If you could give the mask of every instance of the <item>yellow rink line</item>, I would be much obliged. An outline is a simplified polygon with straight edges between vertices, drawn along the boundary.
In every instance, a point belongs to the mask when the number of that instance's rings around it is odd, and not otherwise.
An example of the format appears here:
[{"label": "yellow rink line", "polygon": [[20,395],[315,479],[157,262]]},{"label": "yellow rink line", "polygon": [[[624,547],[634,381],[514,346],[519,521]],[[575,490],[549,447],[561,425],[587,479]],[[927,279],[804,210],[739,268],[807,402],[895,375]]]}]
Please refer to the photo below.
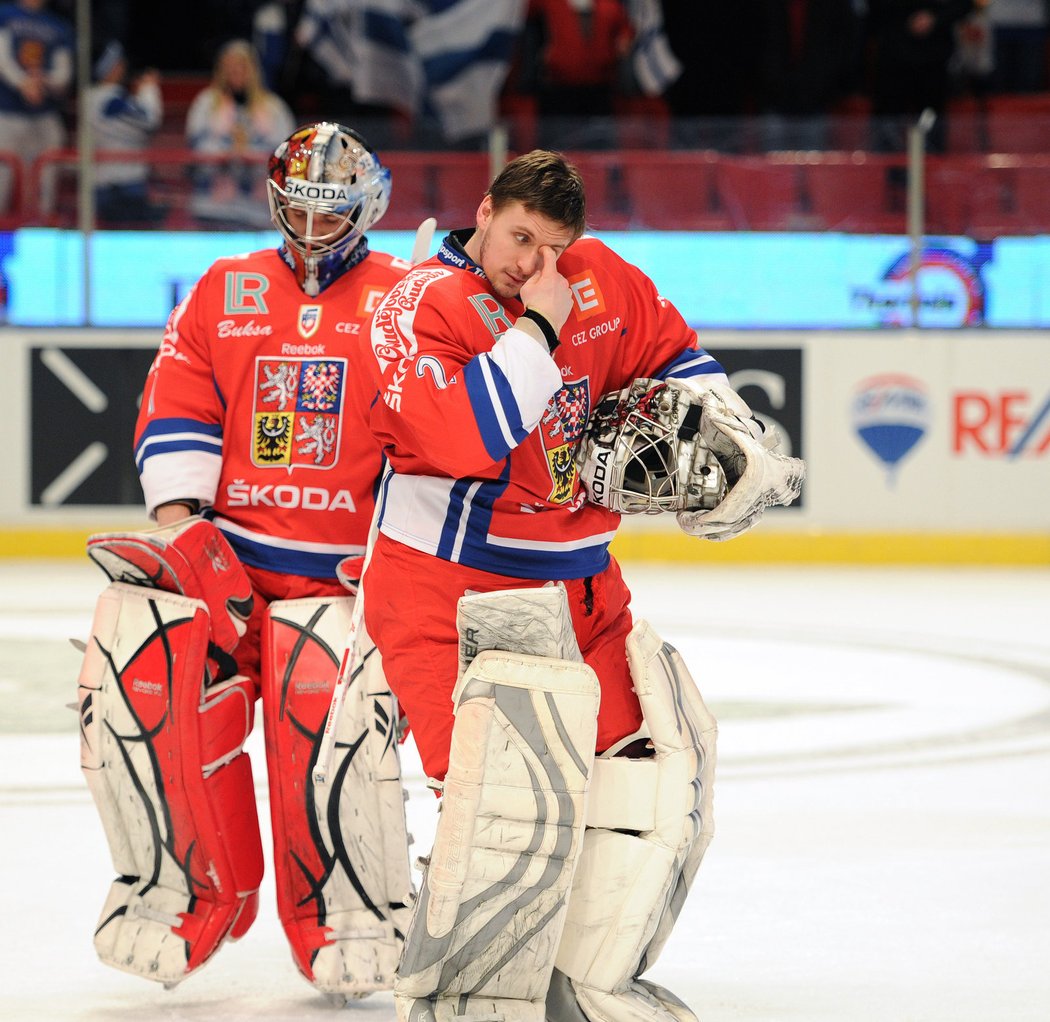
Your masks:
[{"label": "yellow rink line", "polygon": [[[840,564],[1050,566],[1050,533],[983,534],[979,533],[792,532],[758,531],[724,543],[704,542],[677,532],[661,529],[625,529],[618,535],[611,548],[622,561],[669,563],[755,563]],[[0,528],[0,558],[76,559],[84,556],[86,536],[95,531],[114,531],[123,527],[109,523],[100,528]],[[127,528],[141,527],[130,523]]]}]

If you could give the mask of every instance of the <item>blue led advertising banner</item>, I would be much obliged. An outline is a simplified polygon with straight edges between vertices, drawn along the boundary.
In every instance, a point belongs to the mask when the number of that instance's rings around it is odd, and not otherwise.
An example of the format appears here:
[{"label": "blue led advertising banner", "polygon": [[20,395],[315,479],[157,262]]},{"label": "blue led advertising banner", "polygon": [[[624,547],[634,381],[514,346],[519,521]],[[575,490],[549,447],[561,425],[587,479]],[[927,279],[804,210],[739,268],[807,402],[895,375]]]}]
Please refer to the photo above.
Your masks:
[{"label": "blue led advertising banner", "polygon": [[[609,232],[601,236],[627,260],[642,267],[693,326],[711,329],[878,329],[912,324],[911,245],[906,237],[833,234],[686,233],[682,232]],[[25,326],[161,327],[171,309],[215,258],[277,245],[277,233],[97,232],[90,237],[90,323],[85,320],[83,239],[76,231],[27,229],[0,234],[0,295],[7,324]],[[1050,290],[1041,285],[1050,277],[1050,238],[1044,236],[977,242],[966,238],[926,239],[918,275],[919,325],[931,328],[984,327],[1020,329],[1050,327]],[[405,258],[412,252],[413,231],[376,231],[370,233],[372,247]]]}]

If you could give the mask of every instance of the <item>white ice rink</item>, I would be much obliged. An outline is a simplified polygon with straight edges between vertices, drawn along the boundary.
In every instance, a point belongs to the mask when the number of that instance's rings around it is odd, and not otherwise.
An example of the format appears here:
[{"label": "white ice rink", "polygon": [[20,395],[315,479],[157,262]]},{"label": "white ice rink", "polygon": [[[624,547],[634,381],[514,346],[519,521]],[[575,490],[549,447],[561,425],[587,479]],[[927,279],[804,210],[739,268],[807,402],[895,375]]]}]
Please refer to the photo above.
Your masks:
[{"label": "white ice rink", "polygon": [[[683,997],[705,1022],[1047,1022],[1050,1018],[1050,570],[763,568],[658,569],[626,564],[637,612],[681,650],[720,723],[720,767],[715,792],[717,833],[671,942],[649,976]],[[334,1009],[297,975],[283,941],[267,876],[259,920],[242,942],[225,946],[207,968],[171,992],[103,966],[95,958],[90,936],[113,873],[101,830],[80,772],[73,700],[79,657],[66,638],[85,638],[103,575],[86,561],[82,565],[0,561],[0,865],[5,892],[0,917],[0,1018],[14,1022],[87,1022],[357,1019],[361,1022],[394,1022],[389,994]],[[416,854],[429,850],[435,807],[410,748],[405,755]],[[256,734],[251,741],[266,825],[264,771]]]}]

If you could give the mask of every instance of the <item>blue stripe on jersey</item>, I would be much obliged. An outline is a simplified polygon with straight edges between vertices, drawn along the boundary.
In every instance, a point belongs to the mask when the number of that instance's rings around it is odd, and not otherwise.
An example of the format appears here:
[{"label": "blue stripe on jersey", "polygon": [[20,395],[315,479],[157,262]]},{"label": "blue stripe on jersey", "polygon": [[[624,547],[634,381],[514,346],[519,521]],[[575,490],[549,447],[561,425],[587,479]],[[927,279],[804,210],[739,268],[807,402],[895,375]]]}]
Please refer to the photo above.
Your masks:
[{"label": "blue stripe on jersey", "polygon": [[653,374],[654,378],[663,379],[674,377],[679,379],[714,374],[724,374],[725,370],[715,358],[702,349],[685,349],[658,372]]},{"label": "blue stripe on jersey", "polygon": [[280,547],[255,542],[243,536],[222,530],[221,524],[216,523],[243,564],[278,573],[316,578],[336,579],[336,566],[344,557],[356,552],[352,550],[320,553]]},{"label": "blue stripe on jersey", "polygon": [[156,441],[150,444],[148,452],[135,461],[140,475],[146,461],[152,456],[191,451],[198,451],[220,457],[222,453],[221,445],[217,445],[213,442],[198,440],[186,439],[167,441]]},{"label": "blue stripe on jersey", "polygon": [[486,530],[476,530],[471,523],[458,561],[467,566],[498,574],[527,579],[573,579],[597,575],[608,567],[610,558],[607,541],[598,541],[594,545],[578,549],[558,551],[546,550],[531,550],[486,543]]},{"label": "blue stripe on jersey", "polygon": [[502,460],[515,447],[524,441],[528,434],[523,427],[520,413],[512,387],[501,370],[487,354],[481,354],[467,364],[464,370],[464,379],[480,436],[487,452],[494,462]]},{"label": "blue stripe on jersey", "polygon": [[[140,466],[149,457],[156,453],[169,453],[173,450],[203,450],[215,453],[221,453],[221,443],[223,432],[220,425],[187,418],[162,418],[151,421],[146,427],[135,446],[135,461]],[[142,453],[148,445],[150,449],[148,453]],[[165,436],[173,439],[164,440]]]},{"label": "blue stripe on jersey", "polygon": [[451,489],[447,511],[436,553],[442,559],[461,562],[461,552],[471,541],[473,535],[486,536],[491,519],[493,503],[505,490],[509,479],[510,461],[508,457],[498,480],[481,480],[463,479],[457,480]]}]

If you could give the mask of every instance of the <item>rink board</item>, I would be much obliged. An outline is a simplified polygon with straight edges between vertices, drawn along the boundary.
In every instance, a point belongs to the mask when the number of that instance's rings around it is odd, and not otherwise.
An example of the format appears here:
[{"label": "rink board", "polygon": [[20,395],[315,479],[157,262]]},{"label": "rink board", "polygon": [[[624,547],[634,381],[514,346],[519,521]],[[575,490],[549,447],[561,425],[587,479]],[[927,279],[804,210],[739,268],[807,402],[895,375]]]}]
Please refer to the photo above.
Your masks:
[{"label": "rink board", "polygon": [[[806,458],[808,477],[799,506],[771,511],[756,532],[727,544],[700,543],[677,532],[672,519],[645,517],[626,520],[614,549],[625,560],[740,562],[1050,564],[1050,339],[1045,332],[904,330],[892,332],[710,332],[702,337],[756,413],[779,428],[792,452]],[[1,341],[7,354],[12,471],[0,496],[0,556],[77,557],[89,532],[145,525],[131,453],[131,433],[143,379],[159,339],[159,330],[37,330],[6,328]]]}]

